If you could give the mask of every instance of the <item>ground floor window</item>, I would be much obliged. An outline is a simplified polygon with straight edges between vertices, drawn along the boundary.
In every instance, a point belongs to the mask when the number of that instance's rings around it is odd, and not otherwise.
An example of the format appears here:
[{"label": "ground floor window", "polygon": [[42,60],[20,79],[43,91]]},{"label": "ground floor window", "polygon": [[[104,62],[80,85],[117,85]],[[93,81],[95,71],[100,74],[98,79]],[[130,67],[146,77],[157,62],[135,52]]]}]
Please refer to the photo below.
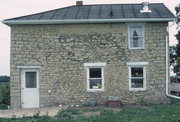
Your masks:
[{"label": "ground floor window", "polygon": [[21,82],[22,88],[28,88],[26,89],[33,88],[38,88],[38,84],[39,80],[38,81],[39,77],[39,70],[37,69],[22,69],[22,73],[21,71],[22,75],[21,77],[22,79],[22,84]]},{"label": "ground floor window", "polygon": [[106,64],[107,63],[85,63],[84,66],[86,67],[87,73],[87,91],[103,91],[104,89],[104,68]]},{"label": "ground floor window", "polygon": [[26,71],[25,74],[25,88],[36,88],[37,86],[37,71]]},{"label": "ground floor window", "polygon": [[127,64],[129,67],[129,88],[130,92],[132,90],[146,90],[146,67],[148,63],[149,62],[128,62]]}]

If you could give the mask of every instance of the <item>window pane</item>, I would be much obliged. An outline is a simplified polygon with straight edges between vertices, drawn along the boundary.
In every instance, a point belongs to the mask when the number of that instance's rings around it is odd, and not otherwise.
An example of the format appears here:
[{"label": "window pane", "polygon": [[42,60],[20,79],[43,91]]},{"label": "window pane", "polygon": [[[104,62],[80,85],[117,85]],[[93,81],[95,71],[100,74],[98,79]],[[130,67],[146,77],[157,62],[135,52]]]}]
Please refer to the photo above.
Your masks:
[{"label": "window pane", "polygon": [[135,68],[131,68],[131,77],[143,77],[143,67],[133,67]]},{"label": "window pane", "polygon": [[131,38],[130,39],[130,43],[131,47],[143,47],[143,38],[141,37],[133,37]]},{"label": "window pane", "polygon": [[134,34],[134,32],[135,30],[138,36],[142,36],[143,34],[142,35],[143,31],[141,26],[136,26],[134,27],[130,27],[130,36],[132,37]]},{"label": "window pane", "polygon": [[130,29],[130,37],[133,37],[134,32],[136,28],[132,27]]},{"label": "window pane", "polygon": [[133,41],[132,44],[133,42],[133,47],[139,47],[139,43],[137,42],[139,42],[138,37],[133,37]]},{"label": "window pane", "polygon": [[91,68],[90,71],[90,78],[101,78],[101,68]]},{"label": "window pane", "polygon": [[25,75],[26,81],[26,88],[36,88],[36,72],[26,72],[26,77]]},{"label": "window pane", "polygon": [[138,40],[138,47],[143,47],[143,40],[144,39],[140,38]]},{"label": "window pane", "polygon": [[138,26],[140,27],[136,27],[136,29],[138,36],[142,36],[142,27]]},{"label": "window pane", "polygon": [[101,89],[102,87],[102,79],[89,79],[90,83],[90,89]]},{"label": "window pane", "polygon": [[134,39],[130,38],[130,46],[132,49],[133,45],[133,40]]},{"label": "window pane", "polygon": [[143,88],[143,79],[131,79],[131,88]]}]

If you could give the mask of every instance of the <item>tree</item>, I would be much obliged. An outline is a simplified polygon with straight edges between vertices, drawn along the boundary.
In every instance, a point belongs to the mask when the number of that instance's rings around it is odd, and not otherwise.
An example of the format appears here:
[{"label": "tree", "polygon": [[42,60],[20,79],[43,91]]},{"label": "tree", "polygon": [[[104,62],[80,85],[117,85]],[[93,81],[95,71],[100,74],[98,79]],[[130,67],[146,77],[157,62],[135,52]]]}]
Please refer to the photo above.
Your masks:
[{"label": "tree", "polygon": [[178,31],[177,34],[175,36],[178,41],[178,43],[174,46],[170,47],[170,63],[173,64],[174,68],[173,66],[173,71],[175,72],[177,76],[180,76],[180,29],[179,31],[180,25],[180,5],[179,5],[175,7],[176,12],[176,16],[177,20],[176,18],[177,30]]},{"label": "tree", "polygon": [[180,3],[179,5],[175,7],[177,17],[177,21],[176,22],[179,27],[180,25]]},{"label": "tree", "polygon": [[0,83],[3,82],[10,82],[10,77],[8,76],[0,76]]}]

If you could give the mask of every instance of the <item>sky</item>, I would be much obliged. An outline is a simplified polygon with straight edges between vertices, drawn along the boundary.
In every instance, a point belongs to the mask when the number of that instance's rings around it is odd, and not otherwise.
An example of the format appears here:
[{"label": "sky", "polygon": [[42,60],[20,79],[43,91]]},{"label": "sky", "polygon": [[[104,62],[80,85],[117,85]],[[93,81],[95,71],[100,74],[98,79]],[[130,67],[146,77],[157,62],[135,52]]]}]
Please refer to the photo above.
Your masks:
[{"label": "sky", "polygon": [[[5,19],[16,17],[26,15],[37,13],[49,10],[51,10],[68,6],[74,5],[76,4],[76,0],[0,0],[0,21],[1,21]],[[10,75],[10,27],[1,23],[0,24],[0,76],[3,75]],[[144,2],[157,3],[164,3],[175,15],[175,12],[174,7],[180,4],[179,0],[83,0],[83,4],[113,4],[132,3],[140,3]],[[174,25],[170,30],[170,38],[171,44],[177,43],[176,42],[176,38],[173,36],[177,33],[176,29],[176,25]]]}]

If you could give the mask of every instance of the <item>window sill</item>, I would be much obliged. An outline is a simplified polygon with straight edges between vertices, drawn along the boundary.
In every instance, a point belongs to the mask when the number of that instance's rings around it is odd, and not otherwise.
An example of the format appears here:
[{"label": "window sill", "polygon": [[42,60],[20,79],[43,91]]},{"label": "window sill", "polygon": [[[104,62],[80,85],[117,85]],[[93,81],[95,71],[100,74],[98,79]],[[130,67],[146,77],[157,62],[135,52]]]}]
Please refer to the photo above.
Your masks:
[{"label": "window sill", "polygon": [[100,90],[95,89],[91,90],[89,89],[85,92],[95,92],[93,93],[104,92],[106,90],[103,89],[98,89]]},{"label": "window sill", "polygon": [[129,89],[129,92],[144,92],[148,90],[145,89]]},{"label": "window sill", "polygon": [[131,50],[144,50],[146,48],[143,47],[139,47],[141,48],[128,48]]}]

